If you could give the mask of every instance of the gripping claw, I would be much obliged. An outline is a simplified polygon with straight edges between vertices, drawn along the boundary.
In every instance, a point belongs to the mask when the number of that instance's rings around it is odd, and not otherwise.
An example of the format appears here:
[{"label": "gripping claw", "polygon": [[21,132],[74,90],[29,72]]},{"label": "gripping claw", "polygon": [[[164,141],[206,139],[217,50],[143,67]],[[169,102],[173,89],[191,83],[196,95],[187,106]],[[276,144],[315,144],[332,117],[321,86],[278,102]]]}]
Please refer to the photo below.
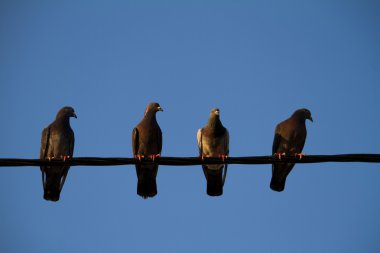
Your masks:
[{"label": "gripping claw", "polygon": [[135,155],[134,157],[138,159],[140,162],[144,157],[144,155]]},{"label": "gripping claw", "polygon": [[305,155],[306,154],[301,153],[297,153],[294,155],[299,158],[300,161]]},{"label": "gripping claw", "polygon": [[156,155],[151,155],[149,156],[151,160],[152,159],[154,162],[156,158],[161,156],[159,155],[161,154],[154,154]]},{"label": "gripping claw", "polygon": [[282,157],[282,156],[286,156],[286,153],[284,152],[282,153],[273,153],[275,154],[272,156],[276,156],[280,161]]},{"label": "gripping claw", "polygon": [[228,157],[228,155],[222,154],[223,155],[219,155],[219,157],[224,163],[225,161]]}]

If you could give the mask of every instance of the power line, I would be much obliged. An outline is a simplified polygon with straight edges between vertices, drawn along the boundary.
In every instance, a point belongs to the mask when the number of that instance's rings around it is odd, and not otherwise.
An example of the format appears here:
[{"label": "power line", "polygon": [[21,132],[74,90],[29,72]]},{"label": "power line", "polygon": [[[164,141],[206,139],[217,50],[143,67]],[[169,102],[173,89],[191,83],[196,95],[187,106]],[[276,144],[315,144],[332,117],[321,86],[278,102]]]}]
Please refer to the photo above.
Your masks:
[{"label": "power line", "polygon": [[380,163],[380,154],[340,154],[338,155],[306,155],[301,158],[291,155],[282,156],[280,160],[277,156],[258,156],[236,157],[229,157],[224,161],[218,158],[204,158],[204,161],[199,157],[159,157],[154,160],[148,158],[144,158],[141,160],[134,158],[127,158],[109,157],[105,158],[101,157],[78,157],[65,160],[59,159],[46,160],[34,159],[6,158],[0,158],[0,167],[42,166],[43,165],[57,166],[61,165],[78,166],[107,166],[128,165],[132,165],[141,163],[146,164],[150,164],[155,163],[160,165],[177,166],[190,166],[206,164],[243,164],[248,165],[282,163],[314,163],[337,162],[350,162],[373,163]]}]

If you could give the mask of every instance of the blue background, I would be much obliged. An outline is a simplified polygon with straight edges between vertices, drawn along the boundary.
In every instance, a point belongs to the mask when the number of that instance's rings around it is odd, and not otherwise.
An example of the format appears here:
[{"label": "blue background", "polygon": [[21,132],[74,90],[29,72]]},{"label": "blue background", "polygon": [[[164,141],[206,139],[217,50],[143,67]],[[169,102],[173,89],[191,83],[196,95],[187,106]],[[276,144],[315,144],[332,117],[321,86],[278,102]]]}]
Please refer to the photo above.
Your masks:
[{"label": "blue background", "polygon": [[[311,110],[315,123],[307,122],[308,134],[304,154],[380,153],[379,119],[380,69],[380,5],[378,1],[55,1],[4,1],[0,1],[0,157],[37,158],[39,154],[41,130],[53,121],[58,110],[65,105],[74,106],[79,118],[70,120],[76,136],[74,156],[131,157],[131,131],[142,117],[147,103],[157,100],[164,109],[157,117],[163,132],[163,156],[197,156],[196,131],[206,123],[212,106],[220,108],[222,122],[230,131],[230,156],[270,155],[275,125],[290,116],[296,109],[305,107]],[[161,166],[158,175],[158,196],[152,199],[144,200],[136,195],[136,177],[134,166],[94,167],[72,167],[58,203],[44,201],[39,167],[0,168],[0,252],[310,252],[380,252],[380,183],[379,164],[350,163],[298,164],[288,178],[286,189],[282,194],[269,190],[271,165],[231,165],[222,198],[207,197],[205,180],[200,166],[180,167]]]}]

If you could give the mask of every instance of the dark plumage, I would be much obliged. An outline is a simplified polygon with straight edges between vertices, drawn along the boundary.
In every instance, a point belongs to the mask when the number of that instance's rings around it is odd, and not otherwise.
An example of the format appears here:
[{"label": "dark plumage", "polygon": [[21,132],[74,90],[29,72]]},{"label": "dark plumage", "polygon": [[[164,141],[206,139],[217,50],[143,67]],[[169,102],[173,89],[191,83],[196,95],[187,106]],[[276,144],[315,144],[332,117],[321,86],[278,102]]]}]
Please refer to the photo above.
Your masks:
[{"label": "dark plumage", "polygon": [[[214,108],[211,111],[209,119],[207,125],[197,131],[197,138],[200,156],[205,157],[219,157],[224,159],[228,156],[229,152],[229,133],[227,129],[221,124],[219,113],[219,109]],[[227,170],[227,164],[219,164],[215,165],[202,165],[203,170],[207,181],[207,194],[211,196],[219,196],[223,194],[223,188],[225,177]],[[223,168],[225,169],[224,179],[223,177]]]},{"label": "dark plumage", "polygon": [[[163,110],[158,103],[149,103],[145,111],[144,116],[138,125],[133,129],[132,138],[132,145],[133,155],[140,159],[144,157],[150,157],[153,159],[161,154],[162,146],[162,132],[156,120],[156,112]],[[136,171],[138,179],[137,194],[144,198],[153,197],[157,194],[156,178],[158,170],[158,165],[156,164],[148,165],[136,164]]]},{"label": "dark plumage", "polygon": [[[73,157],[74,143],[74,133],[70,125],[69,117],[77,117],[72,107],[62,107],[57,114],[56,119],[48,127],[44,129],[42,133],[40,153],[40,159],[65,159]],[[44,199],[52,201],[58,201],[60,197],[60,193],[64,184],[70,166],[41,166],[44,194]]]},{"label": "dark plumage", "polygon": [[[274,140],[272,150],[272,154],[278,154],[295,155],[301,153],[304,146],[307,134],[306,126],[305,122],[307,118],[308,119],[313,122],[310,111],[307,109],[299,109],[294,112],[291,117],[280,123],[276,127]],[[272,190],[280,192],[284,190],[285,186],[286,179],[288,175],[294,166],[294,163],[281,163],[277,164],[272,164],[272,178],[270,183],[270,187]]]}]

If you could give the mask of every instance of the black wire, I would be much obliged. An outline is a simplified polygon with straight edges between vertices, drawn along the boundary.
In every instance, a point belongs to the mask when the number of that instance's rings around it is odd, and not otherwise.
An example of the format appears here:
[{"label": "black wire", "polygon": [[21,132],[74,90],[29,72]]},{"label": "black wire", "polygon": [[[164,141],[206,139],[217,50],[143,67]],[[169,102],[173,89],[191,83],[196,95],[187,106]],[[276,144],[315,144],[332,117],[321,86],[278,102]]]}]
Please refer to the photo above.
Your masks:
[{"label": "black wire", "polygon": [[60,159],[48,160],[9,158],[0,158],[0,167],[38,166],[44,165],[48,165],[52,166],[57,165],[82,166],[105,166],[128,165],[139,164],[137,163],[150,164],[155,163],[160,165],[177,166],[189,166],[205,164],[262,164],[285,163],[313,163],[336,162],[355,162],[376,163],[380,163],[380,154],[341,154],[339,155],[306,155],[301,158],[294,156],[282,156],[280,160],[277,156],[260,156],[238,157],[229,157],[223,161],[218,158],[204,158],[204,161],[199,157],[157,157],[154,161],[149,158],[145,158],[140,161],[140,160],[133,158],[113,158],[91,157],[80,157],[68,159],[64,161]]}]

